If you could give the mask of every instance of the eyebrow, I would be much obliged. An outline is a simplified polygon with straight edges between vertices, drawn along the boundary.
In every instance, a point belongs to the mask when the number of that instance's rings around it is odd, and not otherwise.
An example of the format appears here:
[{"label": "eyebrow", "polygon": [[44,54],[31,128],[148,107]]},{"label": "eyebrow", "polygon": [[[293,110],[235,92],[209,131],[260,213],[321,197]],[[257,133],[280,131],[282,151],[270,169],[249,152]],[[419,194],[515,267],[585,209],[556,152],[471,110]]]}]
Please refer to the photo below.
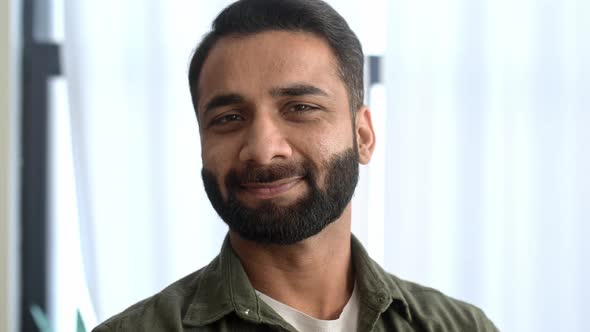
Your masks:
[{"label": "eyebrow", "polygon": [[280,87],[274,88],[270,90],[270,95],[274,97],[296,97],[308,95],[328,96],[327,92],[319,88],[312,85],[304,84],[294,84],[284,87]]},{"label": "eyebrow", "polygon": [[205,115],[215,108],[231,105],[233,105],[245,102],[245,98],[239,94],[233,93],[228,94],[218,95],[207,102],[204,108],[204,115]]}]

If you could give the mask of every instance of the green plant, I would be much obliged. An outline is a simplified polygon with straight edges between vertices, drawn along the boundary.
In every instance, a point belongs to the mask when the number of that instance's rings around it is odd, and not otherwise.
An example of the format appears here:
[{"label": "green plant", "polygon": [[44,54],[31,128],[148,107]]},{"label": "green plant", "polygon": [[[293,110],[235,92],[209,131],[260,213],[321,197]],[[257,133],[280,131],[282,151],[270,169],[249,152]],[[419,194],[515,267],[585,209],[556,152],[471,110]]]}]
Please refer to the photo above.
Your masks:
[{"label": "green plant", "polygon": [[[52,332],[51,326],[49,320],[47,316],[39,306],[33,305],[30,309],[32,317],[36,325],[40,332]],[[81,314],[79,310],[76,311],[77,319],[76,328],[76,332],[86,332],[85,324],[84,323]]]}]

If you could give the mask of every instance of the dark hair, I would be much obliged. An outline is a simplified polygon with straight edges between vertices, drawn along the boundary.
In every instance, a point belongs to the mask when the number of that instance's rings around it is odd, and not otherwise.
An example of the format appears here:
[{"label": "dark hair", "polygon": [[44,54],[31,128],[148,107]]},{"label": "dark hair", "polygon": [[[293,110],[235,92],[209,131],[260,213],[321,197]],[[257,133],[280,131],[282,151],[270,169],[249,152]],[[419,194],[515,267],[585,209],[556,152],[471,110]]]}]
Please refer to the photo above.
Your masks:
[{"label": "dark hair", "polygon": [[225,8],[212,23],[212,29],[203,39],[194,52],[190,64],[188,76],[193,105],[198,118],[198,82],[202,67],[210,51],[217,41],[226,36],[235,34],[240,35],[248,35],[271,30],[281,30],[312,33],[324,39],[329,44],[337,59],[339,75],[346,87],[353,116],[358,108],[362,107],[364,96],[363,73],[364,58],[360,42],[345,20],[328,4],[320,0],[240,0]]}]

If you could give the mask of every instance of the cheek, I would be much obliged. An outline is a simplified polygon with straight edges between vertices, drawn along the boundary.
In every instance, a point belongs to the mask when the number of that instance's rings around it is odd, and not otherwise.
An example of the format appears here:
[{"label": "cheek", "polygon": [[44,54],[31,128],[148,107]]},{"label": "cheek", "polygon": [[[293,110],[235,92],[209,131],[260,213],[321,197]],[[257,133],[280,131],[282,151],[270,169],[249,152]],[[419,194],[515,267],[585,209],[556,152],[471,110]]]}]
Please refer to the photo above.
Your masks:
[{"label": "cheek", "polygon": [[228,158],[230,154],[226,151],[223,150],[221,146],[217,147],[209,146],[203,144],[201,154],[202,161],[202,165],[205,169],[213,174],[221,191],[224,198],[226,197],[225,181],[225,177],[229,171],[232,164]]},{"label": "cheek", "polygon": [[318,140],[314,147],[316,151],[315,154],[317,155],[318,161],[322,163],[322,165],[326,163],[329,159],[331,152],[331,151],[335,150],[334,143],[335,142],[331,142],[324,140]]},{"label": "cheek", "polygon": [[222,162],[224,161],[219,160],[219,155],[220,154],[211,152],[211,149],[203,148],[201,155],[202,160],[202,164],[204,168],[216,174],[218,173],[219,165],[224,163]]},{"label": "cheek", "polygon": [[333,129],[325,131],[326,134],[323,133],[310,137],[308,154],[308,158],[312,160],[319,171],[317,175],[318,176],[317,183],[321,188],[325,188],[327,175],[332,162],[336,156],[341,154],[353,147],[354,141],[352,127],[344,127],[337,130]]},{"label": "cheek", "polygon": [[305,159],[313,164],[316,171],[316,184],[321,188],[325,187],[326,170],[329,163],[334,154],[339,152],[342,149],[337,145],[341,145],[342,143],[335,140],[330,140],[320,135],[313,135],[308,137],[308,139],[305,144],[305,148],[302,152],[304,160]]},{"label": "cheek", "polygon": [[226,139],[206,138],[202,138],[201,143],[201,153],[202,163],[205,168],[217,174],[225,167],[229,167],[233,158],[235,159],[236,152],[232,141]]},{"label": "cheek", "polygon": [[339,129],[330,128],[317,133],[307,135],[308,142],[308,146],[312,151],[316,160],[323,162],[328,162],[334,154],[340,153],[352,147],[354,143],[353,140],[353,132],[351,128]]}]

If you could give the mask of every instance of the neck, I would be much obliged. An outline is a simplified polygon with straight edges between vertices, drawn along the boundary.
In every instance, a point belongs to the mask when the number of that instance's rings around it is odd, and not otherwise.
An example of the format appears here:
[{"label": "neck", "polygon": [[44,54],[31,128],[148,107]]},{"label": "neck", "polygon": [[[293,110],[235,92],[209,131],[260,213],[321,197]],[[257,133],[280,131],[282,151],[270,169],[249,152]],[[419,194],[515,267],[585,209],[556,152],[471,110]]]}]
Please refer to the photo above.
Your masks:
[{"label": "neck", "polygon": [[287,305],[315,318],[325,320],[338,318],[342,310],[351,296],[354,284],[354,274],[351,261],[351,241],[350,236],[351,208],[349,204],[340,218],[329,225],[318,234],[293,245],[273,245],[261,244],[244,239],[234,232],[230,232],[230,241],[233,248],[240,260],[251,283],[255,289]]}]

